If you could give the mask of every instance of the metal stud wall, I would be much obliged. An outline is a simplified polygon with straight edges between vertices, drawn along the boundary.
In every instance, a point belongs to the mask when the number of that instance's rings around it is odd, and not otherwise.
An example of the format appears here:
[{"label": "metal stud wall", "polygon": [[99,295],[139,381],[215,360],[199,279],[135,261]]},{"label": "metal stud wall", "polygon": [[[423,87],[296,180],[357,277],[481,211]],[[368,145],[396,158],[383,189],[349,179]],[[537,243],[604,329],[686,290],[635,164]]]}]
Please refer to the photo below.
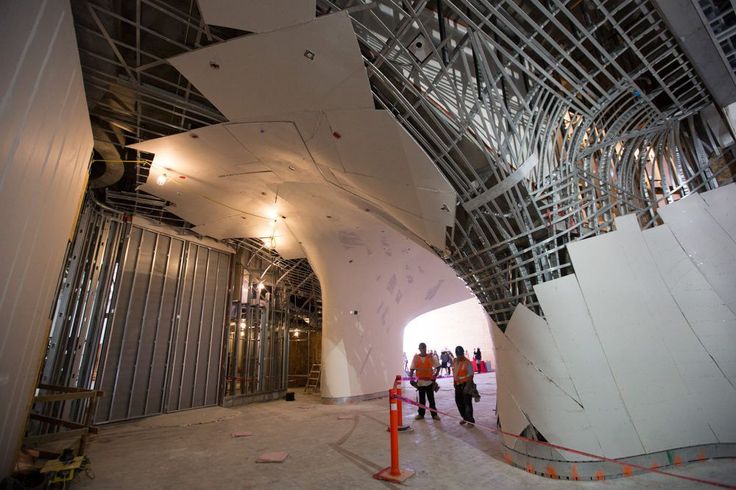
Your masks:
[{"label": "metal stud wall", "polygon": [[229,255],[193,243],[134,227],[131,231],[121,269],[122,274],[111,330],[105,347],[100,388],[105,392],[97,411],[96,422],[112,421],[217,404],[220,352],[223,331],[229,264]]},{"label": "metal stud wall", "polygon": [[104,214],[91,203],[84,211],[58,299],[43,379],[47,383],[104,390],[104,396],[99,402],[95,417],[95,423],[115,421],[216,404],[218,400],[221,356],[230,270],[230,254],[195,242],[129,223],[124,219]]}]

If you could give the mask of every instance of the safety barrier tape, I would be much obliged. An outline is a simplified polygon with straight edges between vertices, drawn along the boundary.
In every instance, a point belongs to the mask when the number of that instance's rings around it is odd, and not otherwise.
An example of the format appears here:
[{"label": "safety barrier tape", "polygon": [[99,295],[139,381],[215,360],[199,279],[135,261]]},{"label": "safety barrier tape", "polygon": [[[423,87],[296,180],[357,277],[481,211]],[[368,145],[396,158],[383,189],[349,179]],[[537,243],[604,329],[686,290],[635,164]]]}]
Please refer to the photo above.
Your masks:
[{"label": "safety barrier tape", "polygon": [[[682,475],[656,469],[632,463],[624,462],[598,455],[547,442],[540,441],[504,431],[493,427],[483,425],[476,422],[471,425],[493,432],[497,434],[501,434],[527,442],[560,450],[605,462],[617,464],[624,467],[624,474],[627,474],[626,468],[633,468],[685,480],[728,489],[736,490],[736,486],[715,481]],[[398,396],[397,398],[412,405],[455,419],[462,420],[462,418],[449,413],[434,409],[403,396]]]}]

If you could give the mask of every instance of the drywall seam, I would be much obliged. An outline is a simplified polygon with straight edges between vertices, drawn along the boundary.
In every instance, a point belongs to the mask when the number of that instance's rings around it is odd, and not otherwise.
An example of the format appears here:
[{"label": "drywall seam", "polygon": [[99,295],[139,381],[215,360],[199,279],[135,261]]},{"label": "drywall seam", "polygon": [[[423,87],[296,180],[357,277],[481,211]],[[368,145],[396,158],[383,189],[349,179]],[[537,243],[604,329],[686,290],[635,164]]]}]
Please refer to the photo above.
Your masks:
[{"label": "drywall seam", "polygon": [[[640,433],[639,432],[624,398],[618,380],[612,367],[605,348],[600,338],[596,324],[584,294],[581,294],[582,299],[591,321],[591,327],[597,340],[614,384],[621,404],[642,448],[646,448]],[[575,279],[581,292],[583,291],[583,289],[576,274]]]},{"label": "drywall seam", "polygon": [[[690,322],[681,304],[678,300],[678,296],[662,275],[658,267],[656,267],[657,272],[677,307],[680,313],[688,327],[701,346],[704,352],[706,352],[720,372],[733,388],[736,390],[736,386],[726,373],[710,351],[703,342],[697,331]],[[697,268],[697,264],[693,263],[692,258],[688,257],[693,266],[693,271],[699,275],[708,285],[717,297],[717,293],[713,288],[703,273]],[[643,239],[644,243],[651,256],[656,252],[650,249],[647,239]],[[677,239],[676,235],[670,232],[680,248],[685,252],[685,250]],[[666,224],[660,225],[668,228]],[[657,265],[656,260],[651,261]],[[716,439],[720,440],[717,436]]]},{"label": "drywall seam", "polygon": [[[514,348],[521,358],[523,358],[529,365],[535,369],[548,381],[569,398],[577,404],[580,408],[585,409],[581,402],[570,394],[549,376],[532,361],[526,356],[522,352],[514,343],[508,336],[506,336],[508,343]],[[574,388],[574,381],[568,375],[568,379],[570,379],[572,385]]]}]

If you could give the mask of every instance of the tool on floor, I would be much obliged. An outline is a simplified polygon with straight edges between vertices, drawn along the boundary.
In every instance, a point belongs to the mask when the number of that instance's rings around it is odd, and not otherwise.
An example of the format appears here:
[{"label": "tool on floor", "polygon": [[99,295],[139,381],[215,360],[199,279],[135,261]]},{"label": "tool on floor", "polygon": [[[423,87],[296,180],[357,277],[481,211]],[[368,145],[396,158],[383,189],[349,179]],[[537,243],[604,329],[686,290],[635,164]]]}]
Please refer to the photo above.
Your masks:
[{"label": "tool on floor", "polygon": [[49,485],[59,485],[63,488],[76,477],[79,472],[83,471],[90,479],[94,479],[94,473],[91,468],[91,464],[89,460],[85,455],[74,457],[70,450],[65,450],[58,459],[50,460],[41,468],[40,473],[47,475]]}]

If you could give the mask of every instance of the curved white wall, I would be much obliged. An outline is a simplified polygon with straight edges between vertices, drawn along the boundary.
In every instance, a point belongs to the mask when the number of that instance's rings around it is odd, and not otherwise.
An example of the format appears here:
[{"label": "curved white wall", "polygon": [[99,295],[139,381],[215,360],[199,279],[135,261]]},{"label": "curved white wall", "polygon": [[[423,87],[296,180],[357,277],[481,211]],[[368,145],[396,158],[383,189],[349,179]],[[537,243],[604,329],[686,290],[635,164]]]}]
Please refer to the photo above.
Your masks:
[{"label": "curved white wall", "polygon": [[[329,198],[330,186],[297,184],[281,194],[285,200],[296,200],[302,204],[300,219],[287,219],[295,235],[300,238],[313,268],[320,279],[323,296],[322,395],[326,400],[373,394],[387,390],[402,367],[403,331],[408,322],[423,313],[470,298],[471,294],[449,266],[434,254],[397,231],[373,214],[346,203],[337,210]],[[307,210],[332,209],[330,216],[306,216]]]},{"label": "curved white wall", "polygon": [[84,189],[92,146],[92,137],[70,8],[67,1],[3,0],[0,4],[0,31],[2,39],[0,87],[0,234],[0,479],[9,473],[19,446],[50,326],[49,315],[64,256],[65,246],[72,232]]}]

